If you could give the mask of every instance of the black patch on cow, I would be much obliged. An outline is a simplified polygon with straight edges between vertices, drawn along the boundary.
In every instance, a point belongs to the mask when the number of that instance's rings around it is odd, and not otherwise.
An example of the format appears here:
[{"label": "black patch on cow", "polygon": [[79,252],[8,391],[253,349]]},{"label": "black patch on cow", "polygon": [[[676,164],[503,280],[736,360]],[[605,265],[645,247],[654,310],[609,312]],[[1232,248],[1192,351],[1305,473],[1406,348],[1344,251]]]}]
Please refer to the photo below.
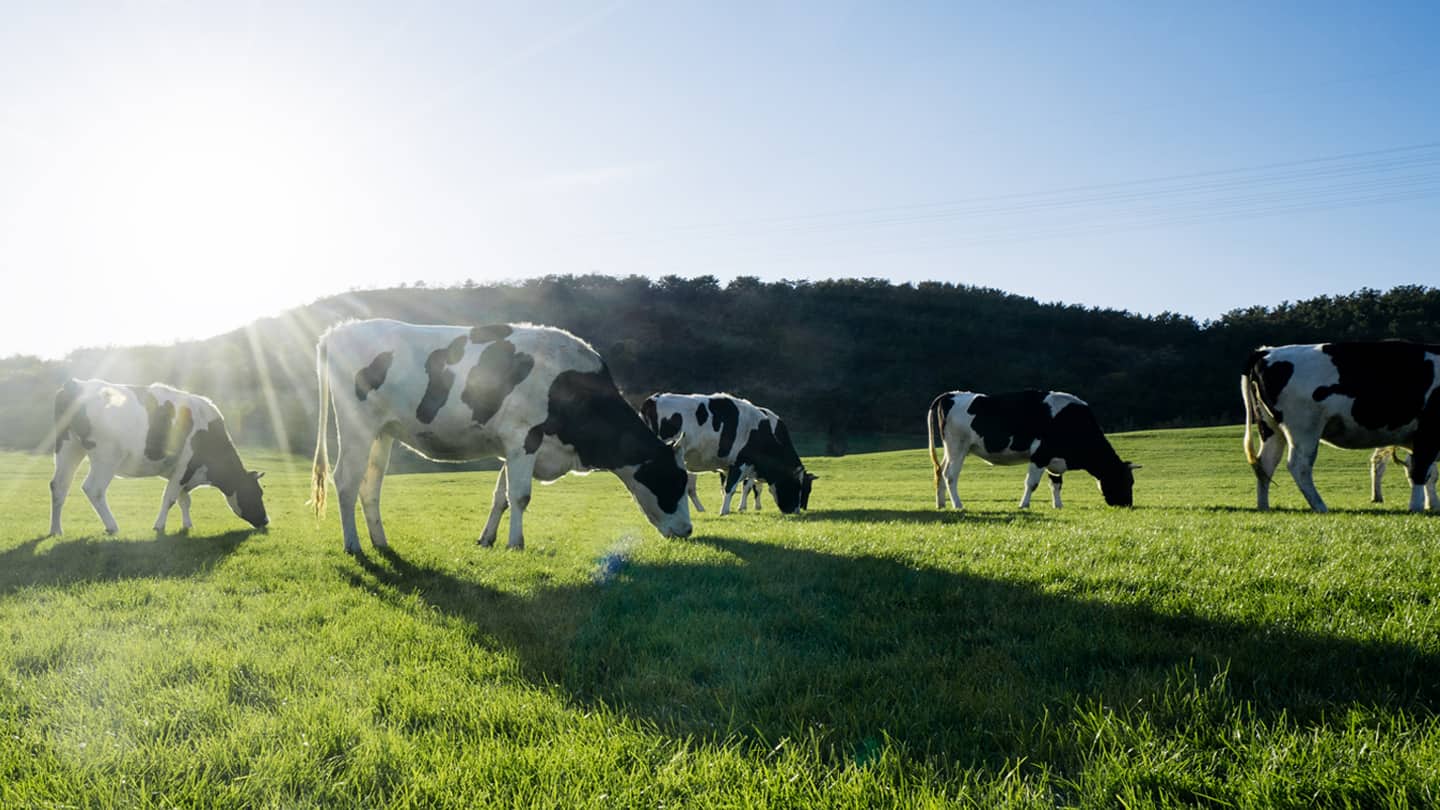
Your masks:
[{"label": "black patch on cow", "polygon": [[465,387],[461,395],[462,401],[472,409],[473,421],[482,426],[496,414],[504,400],[530,373],[534,366],[534,358],[529,354],[517,351],[513,343],[503,340],[496,340],[483,350],[475,365],[468,373]]},{"label": "black patch on cow", "polygon": [[651,431],[658,434],[659,428],[657,402],[657,395],[653,395],[643,400],[640,410],[640,414],[643,422]]},{"label": "black patch on cow", "polygon": [[81,388],[76,380],[68,380],[57,392],[55,401],[56,453],[60,452],[65,441],[70,440],[78,440],[85,449],[93,449],[97,444],[89,438],[92,430],[84,405],[80,400]]},{"label": "black patch on cow", "polygon": [[425,365],[428,380],[427,387],[416,410],[416,419],[422,423],[427,424],[432,422],[449,397],[456,375],[448,366],[456,364],[462,359],[468,338],[462,336],[456,338],[446,347],[431,352],[427,358]]},{"label": "black patch on cow", "polygon": [[[973,431],[980,436],[986,453],[999,453],[1009,450],[1024,452],[1047,430],[1051,421],[1050,408],[1045,402],[1046,393],[1038,390],[1027,390],[1019,392],[974,396],[968,409],[973,418],[971,425]],[[1035,462],[1042,465],[1048,463],[1048,459]]]},{"label": "black patch on cow", "polygon": [[[147,429],[143,453],[145,458],[152,461],[160,461],[179,454],[185,435],[178,435],[176,422],[177,410],[172,402],[160,403],[156,396],[147,388],[139,386],[125,386],[147,412]],[[187,422],[183,431],[188,434],[190,426]],[[185,409],[187,418],[189,409]]]},{"label": "black patch on cow", "polygon": [[513,332],[513,328],[507,324],[493,324],[473,327],[468,336],[471,343],[485,343],[508,338]]},{"label": "black patch on cow", "polygon": [[955,403],[955,395],[952,393],[946,393],[941,395],[937,398],[942,414],[942,423],[948,416]]},{"label": "black patch on cow", "polygon": [[714,429],[720,434],[718,448],[718,457],[723,458],[729,458],[737,435],[739,424],[739,409],[734,401],[726,397],[712,397],[709,401],[709,405],[714,424]]},{"label": "black patch on cow", "polygon": [[1133,502],[1133,474],[1126,462],[1122,461],[1108,441],[1089,406],[1072,401],[1057,412],[1032,459],[1034,463],[1044,467],[1057,457],[1064,459],[1068,468],[1087,471],[1099,480],[1106,503],[1113,506],[1130,506]]},{"label": "black patch on cow", "polygon": [[709,417],[709,413],[705,404],[703,402],[698,405],[696,412],[696,418],[697,424],[701,426],[705,425]]},{"label": "black patch on cow", "polygon": [[176,412],[173,403],[169,402],[158,404],[153,396],[148,396],[144,401],[149,421],[145,444],[144,454],[147,459],[158,461],[164,459],[168,454],[172,426],[175,420]]},{"label": "black patch on cow", "polygon": [[393,351],[387,351],[376,356],[369,365],[357,372],[355,380],[355,390],[357,399],[364,402],[370,393],[383,385],[394,356]]},{"label": "black patch on cow", "polygon": [[1335,365],[1340,378],[1336,384],[1317,388],[1311,396],[1318,402],[1336,394],[1352,397],[1354,401],[1352,411],[1354,420],[1363,427],[1374,429],[1398,429],[1419,418],[1426,404],[1426,395],[1434,384],[1437,368],[1427,356],[1427,346],[1396,341],[1365,343],[1330,343],[1321,347]]},{"label": "black patch on cow", "polygon": [[777,422],[774,430],[768,420],[763,420],[751,431],[736,456],[735,468],[748,464],[755,468],[757,476],[775,487],[774,497],[777,508],[784,513],[790,514],[802,509],[802,490],[806,484],[803,466],[783,422]]},{"label": "black patch on cow", "polygon": [[[1294,374],[1294,363],[1287,361],[1271,362],[1264,353],[1256,353],[1262,355],[1257,361],[1257,365],[1252,366],[1251,378],[1256,380],[1260,398],[1272,415],[1277,423],[1283,422],[1283,413],[1277,406],[1278,398]],[[1261,440],[1268,438],[1267,431],[1273,435],[1264,420],[1259,420],[1261,427]]]},{"label": "black patch on cow", "polygon": [[566,370],[555,377],[548,394],[547,419],[528,432],[524,445],[527,453],[537,452],[547,434],[576,449],[581,465],[588,468],[611,470],[630,465],[639,465],[635,478],[655,494],[660,507],[666,514],[674,514],[685,494],[687,474],[675,461],[673,451],[652,432],[624,400],[614,383],[606,365],[596,372]]},{"label": "black patch on cow", "polygon": [[659,437],[664,440],[669,440],[675,438],[681,431],[683,423],[683,418],[680,414],[676,413],[660,421],[656,432]]},{"label": "black patch on cow", "polygon": [[241,517],[257,527],[265,525],[268,521],[263,503],[262,491],[256,476],[245,469],[221,419],[215,419],[205,426],[195,430],[191,437],[192,455],[180,484],[186,488],[201,468],[205,469],[206,481],[228,496],[237,496]]}]

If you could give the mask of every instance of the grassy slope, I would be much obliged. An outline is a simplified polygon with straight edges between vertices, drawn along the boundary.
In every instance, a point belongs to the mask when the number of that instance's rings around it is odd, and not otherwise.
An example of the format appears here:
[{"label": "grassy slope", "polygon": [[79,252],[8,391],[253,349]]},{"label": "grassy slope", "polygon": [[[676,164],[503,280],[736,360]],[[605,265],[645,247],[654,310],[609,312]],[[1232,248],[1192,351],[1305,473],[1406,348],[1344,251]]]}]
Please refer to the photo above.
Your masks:
[{"label": "grassy slope", "polygon": [[[1135,433],[1116,437],[1121,454],[1142,462],[1134,511],[1105,509],[1088,475],[1067,475],[1065,510],[1051,511],[1044,486],[1028,515],[1014,510],[1024,471],[970,463],[960,481],[967,513],[935,512],[926,455],[919,450],[813,461],[822,478],[808,516],[698,514],[696,539],[668,542],[652,532],[614,477],[601,473],[536,489],[525,553],[475,547],[494,473],[392,476],[384,492],[394,554],[345,557],[333,508],[319,524],[305,510],[307,468],[294,459],[249,454],[266,477],[274,530],[248,535],[212,490],[197,493],[193,537],[152,537],[160,480],[117,481],[110,493],[123,533],[106,539],[77,486],[67,509],[67,537],[46,540],[48,458],[0,457],[0,805],[233,806],[768,806],[1083,805],[1226,802],[1252,806],[1440,803],[1440,559],[1435,518],[1403,514],[1401,477],[1393,472],[1385,508],[1369,505],[1364,453],[1322,452],[1319,484],[1336,514],[1309,515],[1289,478],[1276,483],[1276,514],[1257,515],[1236,428]],[[701,490],[713,511],[719,483],[707,476]]]}]

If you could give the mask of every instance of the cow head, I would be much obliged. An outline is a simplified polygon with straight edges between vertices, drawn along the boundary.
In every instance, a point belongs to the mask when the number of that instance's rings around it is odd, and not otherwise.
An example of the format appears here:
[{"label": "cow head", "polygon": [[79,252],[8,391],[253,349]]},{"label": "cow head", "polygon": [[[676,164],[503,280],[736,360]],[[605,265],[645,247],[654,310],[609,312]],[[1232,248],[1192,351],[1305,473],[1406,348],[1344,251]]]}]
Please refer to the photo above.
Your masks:
[{"label": "cow head", "polygon": [[1133,505],[1133,489],[1134,477],[1132,471],[1141,467],[1123,460],[1119,465],[1105,474],[1097,477],[1099,486],[1106,503],[1111,506],[1118,506],[1129,507]]},{"label": "cow head", "polygon": [[679,435],[671,442],[657,442],[658,451],[652,457],[637,465],[627,465],[613,470],[630,492],[650,522],[665,537],[689,537],[693,530],[686,493],[688,473],[683,464]]},{"label": "cow head", "polygon": [[801,499],[800,508],[803,510],[808,510],[808,504],[814,481],[818,479],[818,476],[808,472],[805,472],[803,477],[801,493]]},{"label": "cow head", "polygon": [[808,501],[812,483],[815,477],[804,470],[802,465],[787,474],[768,479],[770,495],[777,508],[784,514],[794,514],[808,507]]},{"label": "cow head", "polygon": [[261,472],[247,471],[240,478],[233,492],[226,494],[227,504],[236,515],[258,529],[268,525],[268,517],[263,502],[263,493],[258,480],[265,474]]}]

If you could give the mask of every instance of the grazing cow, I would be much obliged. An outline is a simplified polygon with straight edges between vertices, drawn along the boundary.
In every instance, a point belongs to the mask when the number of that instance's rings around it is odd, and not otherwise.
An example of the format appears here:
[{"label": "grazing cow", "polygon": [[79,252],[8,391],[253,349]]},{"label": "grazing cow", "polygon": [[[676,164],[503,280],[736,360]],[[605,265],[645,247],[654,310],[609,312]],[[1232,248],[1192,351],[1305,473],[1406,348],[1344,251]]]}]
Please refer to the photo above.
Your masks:
[{"label": "grazing cow", "polygon": [[[686,467],[693,472],[721,470],[724,495],[720,515],[728,514],[735,489],[748,477],[757,477],[770,485],[772,499],[781,513],[792,514],[807,508],[815,475],[806,471],[791,441],[787,428],[774,412],[729,394],[689,395],[663,393],[650,396],[642,404],[641,415],[647,425],[663,439],[679,438]],[[702,510],[692,484],[689,494],[697,509]]]},{"label": "grazing cow", "polygon": [[687,537],[692,531],[679,452],[649,431],[621,396],[604,361],[588,344],[563,330],[533,325],[427,326],[388,320],[368,320],[339,324],[322,335],[316,347],[320,398],[319,427],[312,484],[317,515],[324,507],[327,463],[327,421],[332,389],[339,445],[334,474],[346,552],[361,551],[354,513],[359,499],[374,547],[387,546],[380,514],[380,493],[393,442],[398,440],[423,456],[441,462],[497,457],[505,461],[493,492],[492,508],[478,543],[493,545],[503,511],[511,507],[508,547],[524,548],[522,516],[530,500],[533,477],[549,483],[572,471],[610,470],[618,475],[648,519],[665,537]]},{"label": "grazing cow", "polygon": [[228,434],[220,410],[209,399],[160,384],[129,386],[97,380],[70,380],[57,392],[55,404],[55,471],[50,485],[52,498],[50,535],[62,534],[61,510],[81,461],[89,456],[91,469],[81,486],[109,535],[118,532],[118,525],[107,504],[106,491],[114,477],[164,476],[168,481],[153,530],[164,533],[170,508],[179,502],[183,531],[191,529],[190,491],[208,485],[220,489],[233,513],[259,529],[268,523],[259,480],[263,474],[246,470]]},{"label": "grazing cow", "polygon": [[[1401,448],[1394,446],[1386,446],[1375,449],[1371,457],[1371,479],[1372,503],[1383,503],[1383,478],[1389,462],[1394,460],[1408,470],[1409,458],[1401,458]],[[1432,463],[1426,479],[1426,485],[1433,489],[1436,483],[1437,473],[1437,466]]]},{"label": "grazing cow", "polygon": [[[1029,464],[1024,491],[1019,506],[1027,509],[1043,470],[1049,473],[1054,508],[1061,508],[1062,473],[1074,469],[1085,470],[1097,479],[1106,503],[1112,506],[1132,506],[1134,464],[1121,460],[1108,442],[1087,403],[1065,392],[1026,391],[991,395],[956,390],[939,395],[932,401],[927,414],[927,431],[935,479],[937,508],[944,508],[946,485],[954,508],[963,509],[956,485],[966,454],[973,453],[992,465]],[[937,434],[945,450],[943,465],[935,450]]]},{"label": "grazing cow", "polygon": [[[1437,508],[1434,483],[1426,484],[1427,474],[1440,449],[1440,346],[1388,341],[1380,342],[1349,342],[1263,347],[1250,354],[1241,377],[1246,419],[1243,447],[1257,478],[1257,509],[1269,508],[1269,486],[1282,453],[1288,447],[1287,468],[1313,511],[1328,511],[1313,482],[1313,467],[1321,440],[1340,448],[1361,449],[1394,445],[1412,450],[1408,473],[1412,486],[1410,509]],[[1251,424],[1257,423],[1262,442],[1258,456],[1253,447]]]}]

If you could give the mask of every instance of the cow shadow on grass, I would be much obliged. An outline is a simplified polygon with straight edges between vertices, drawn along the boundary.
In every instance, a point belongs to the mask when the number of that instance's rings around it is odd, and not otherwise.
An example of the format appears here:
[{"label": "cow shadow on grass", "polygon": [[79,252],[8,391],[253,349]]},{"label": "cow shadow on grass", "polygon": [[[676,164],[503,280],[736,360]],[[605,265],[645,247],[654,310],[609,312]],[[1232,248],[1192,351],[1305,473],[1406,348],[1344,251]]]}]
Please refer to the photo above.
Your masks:
[{"label": "cow shadow on grass", "polygon": [[591,582],[521,596],[503,593],[387,551],[346,574],[351,583],[406,609],[413,595],[469,625],[476,645],[514,651],[527,679],[559,687],[581,706],[604,704],[676,737],[772,746],[781,740],[815,739],[822,755],[834,761],[863,760],[888,740],[913,755],[949,767],[997,767],[1021,757],[1064,764],[1082,758],[1083,735],[1057,733],[1054,725],[1093,705],[1144,713],[1148,727],[1175,734],[1229,717],[1317,725],[1345,723],[1347,706],[1381,707],[1431,717],[1440,705],[1440,655],[1402,644],[1369,643],[1151,610],[1052,593],[1031,584],[914,566],[901,560],[846,556],[718,537],[699,540],[727,558],[715,563],[652,564],[612,557],[598,562]]},{"label": "cow shadow on grass", "polygon": [[236,550],[256,529],[231,530],[215,535],[165,535],[146,540],[130,540],[107,537],[54,538],[36,537],[0,554],[0,596],[28,586],[62,586],[80,582],[113,581],[144,578],[184,578],[203,572]]},{"label": "cow shadow on grass", "polygon": [[973,525],[982,524],[1004,524],[1050,520],[1048,516],[1031,511],[1012,509],[1008,511],[981,511],[927,508],[919,506],[912,509],[860,508],[836,509],[819,509],[805,512],[803,520],[830,520],[863,523],[888,522],[903,522],[919,524]]}]

